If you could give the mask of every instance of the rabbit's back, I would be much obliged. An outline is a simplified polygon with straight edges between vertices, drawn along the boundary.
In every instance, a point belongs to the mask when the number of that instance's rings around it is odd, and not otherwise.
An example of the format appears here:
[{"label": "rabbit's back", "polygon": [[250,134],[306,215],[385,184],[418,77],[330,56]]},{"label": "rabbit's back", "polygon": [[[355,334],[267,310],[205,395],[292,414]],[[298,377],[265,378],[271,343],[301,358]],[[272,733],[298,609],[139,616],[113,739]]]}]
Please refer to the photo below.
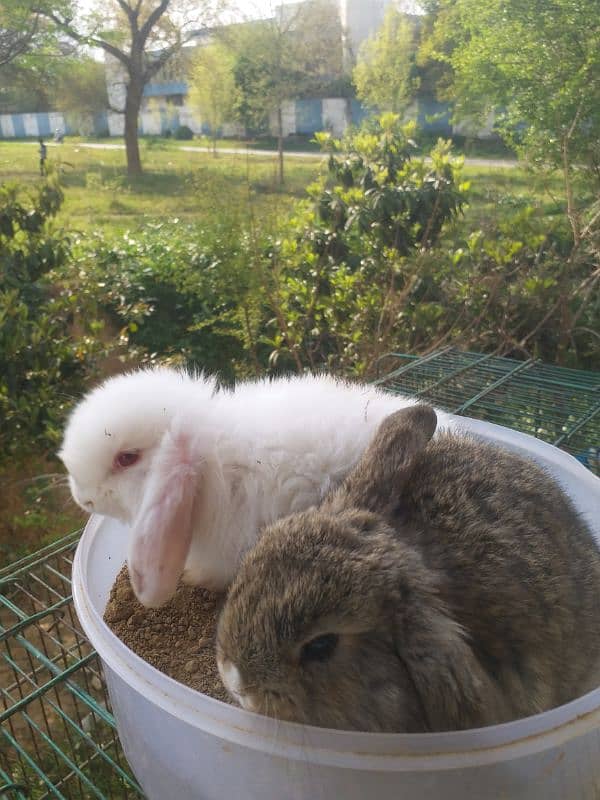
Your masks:
[{"label": "rabbit's back", "polygon": [[410,475],[391,511],[395,526],[414,539],[426,563],[442,576],[442,592],[457,620],[468,631],[482,663],[513,695],[518,706],[520,694],[535,686],[541,708],[564,702],[597,685],[600,660],[600,553],[591,532],[557,484],[537,464],[494,446],[446,434],[432,440],[424,451],[416,456]]},{"label": "rabbit's back", "polygon": [[290,513],[303,510],[321,501],[328,491],[339,484],[356,464],[371,440],[382,420],[396,410],[416,403],[412,399],[384,392],[372,386],[352,383],[323,374],[297,376],[241,382],[233,392],[222,392],[217,396],[211,419],[206,423],[215,430],[216,443],[223,463],[244,466],[248,503],[254,496],[260,507],[258,524],[262,525]]}]

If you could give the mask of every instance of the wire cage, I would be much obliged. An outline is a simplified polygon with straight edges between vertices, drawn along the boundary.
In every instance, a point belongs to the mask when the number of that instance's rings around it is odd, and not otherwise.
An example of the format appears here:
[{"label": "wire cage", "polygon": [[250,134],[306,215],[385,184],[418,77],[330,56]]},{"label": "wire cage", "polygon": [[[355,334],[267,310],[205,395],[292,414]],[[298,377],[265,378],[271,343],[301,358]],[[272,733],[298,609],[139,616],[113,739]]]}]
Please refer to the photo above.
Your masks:
[{"label": "wire cage", "polygon": [[[0,571],[0,799],[5,800],[41,800],[47,798],[139,798],[144,796],[130,771],[121,749],[98,657],[83,634],[73,608],[70,582],[72,559],[79,536],[77,532]],[[393,352],[380,360],[381,371],[388,370],[376,381],[389,391],[417,396],[447,410],[495,422],[534,435],[571,452],[592,471],[600,475],[600,374],[553,367],[533,362],[445,349],[422,358]]]},{"label": "wire cage", "polygon": [[71,578],[72,558],[79,536],[77,532],[0,572],[0,731],[0,798],[11,800],[40,800],[44,798],[125,798],[144,797],[130,773],[119,744],[98,657],[83,634],[72,605]]},{"label": "wire cage", "polygon": [[389,353],[380,359],[379,370],[389,370],[377,382],[388,390],[418,397],[450,412],[492,422],[533,435],[572,454],[595,474],[600,476],[600,373],[549,366],[533,359],[522,361],[497,356],[461,351],[449,347],[421,358],[404,354]]}]

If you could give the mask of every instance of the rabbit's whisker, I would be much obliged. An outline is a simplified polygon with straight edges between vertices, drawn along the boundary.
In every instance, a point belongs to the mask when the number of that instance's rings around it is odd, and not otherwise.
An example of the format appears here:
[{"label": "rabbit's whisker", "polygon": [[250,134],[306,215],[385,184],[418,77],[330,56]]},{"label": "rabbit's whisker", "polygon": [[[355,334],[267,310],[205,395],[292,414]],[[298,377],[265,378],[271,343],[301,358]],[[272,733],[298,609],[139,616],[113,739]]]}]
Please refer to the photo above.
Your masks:
[{"label": "rabbit's whisker", "polygon": [[62,484],[68,485],[68,476],[63,473],[46,473],[22,479],[13,482],[14,486],[33,484],[40,481],[51,480],[53,485]]}]

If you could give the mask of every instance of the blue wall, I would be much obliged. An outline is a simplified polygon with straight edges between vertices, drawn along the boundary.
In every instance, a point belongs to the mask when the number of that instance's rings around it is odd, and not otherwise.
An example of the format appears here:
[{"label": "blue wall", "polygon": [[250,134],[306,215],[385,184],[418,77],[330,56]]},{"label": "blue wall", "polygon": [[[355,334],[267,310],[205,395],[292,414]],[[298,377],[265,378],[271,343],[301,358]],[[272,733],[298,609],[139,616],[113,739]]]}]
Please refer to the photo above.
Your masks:
[{"label": "blue wall", "polygon": [[351,121],[353,125],[357,126],[361,124],[363,120],[369,116],[369,113],[363,105],[356,99],[351,99]]},{"label": "blue wall", "polygon": [[450,121],[451,111],[450,105],[446,103],[441,103],[432,98],[419,98],[418,103],[418,112],[417,121],[420,128],[425,131],[435,133],[445,137],[452,135],[452,126]]},{"label": "blue wall", "polygon": [[26,136],[24,120],[22,115],[12,114],[12,121],[15,137],[24,137]]},{"label": "blue wall", "polygon": [[49,116],[47,113],[41,113],[37,115],[38,132],[41,137],[49,137],[52,133]]},{"label": "blue wall", "polygon": [[[67,134],[72,134],[76,133],[69,124],[65,115],[55,114],[55,123],[53,128],[52,126],[49,113],[43,112],[29,114],[12,114],[0,115],[0,139],[41,137],[46,138],[53,136],[57,126]],[[108,117],[107,112],[101,112],[93,116],[93,132],[94,136],[108,135]],[[33,118],[33,126],[28,125],[28,133],[25,127],[25,117]],[[9,119],[12,126],[12,132],[7,123]]]},{"label": "blue wall", "polygon": [[[419,98],[417,119],[421,129],[444,136],[449,136],[452,132],[452,126],[450,122],[451,109],[448,104],[443,104],[429,98]],[[321,99],[307,99],[295,101],[295,125],[297,133],[309,135],[323,129],[323,104]],[[24,115],[0,115],[0,138],[24,138],[28,135],[25,130]],[[33,129],[38,131],[28,136],[48,137],[54,134],[48,113],[39,113],[26,116],[35,118]],[[187,87],[182,83],[174,82],[170,84],[149,84],[145,93],[149,95],[164,96],[166,87],[172,88],[175,93],[184,93]],[[108,112],[101,112],[93,117],[94,136],[106,135],[108,131]],[[169,114],[161,110],[161,126],[163,134],[168,128],[174,130],[179,124],[177,109],[173,108]],[[359,125],[370,113],[357,101],[353,99],[350,103],[351,109],[351,120],[354,125]],[[60,126],[67,135],[74,133],[63,114]],[[13,133],[2,120],[11,120]],[[202,129],[205,134],[210,132],[209,125],[203,124]],[[140,133],[144,134],[142,121],[140,119]]]},{"label": "blue wall", "polygon": [[187,95],[188,91],[188,84],[182,81],[172,81],[167,83],[147,84],[144,89],[143,96],[154,96]]},{"label": "blue wall", "polygon": [[322,101],[319,99],[310,99],[306,100],[296,100],[295,105],[296,133],[301,134],[312,134],[323,129],[322,110]]}]

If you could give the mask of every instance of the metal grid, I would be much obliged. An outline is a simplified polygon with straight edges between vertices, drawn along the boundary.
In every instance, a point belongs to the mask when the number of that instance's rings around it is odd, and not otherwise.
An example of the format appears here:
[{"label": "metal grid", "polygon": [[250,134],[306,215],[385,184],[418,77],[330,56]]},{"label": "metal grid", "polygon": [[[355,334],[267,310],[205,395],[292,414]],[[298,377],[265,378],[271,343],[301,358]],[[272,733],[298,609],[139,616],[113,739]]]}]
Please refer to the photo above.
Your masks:
[{"label": "metal grid", "polygon": [[[45,798],[144,798],[122,755],[98,658],[83,634],[73,609],[70,580],[72,560],[79,534],[74,534],[0,571],[0,794],[2,800],[41,800]],[[451,411],[495,422],[535,435],[573,453],[597,475],[600,471],[600,374],[550,367],[534,361],[519,362],[506,358],[461,352],[448,348],[423,358],[391,353],[379,365],[389,371],[377,382],[392,392],[415,395]]]},{"label": "metal grid", "polygon": [[98,657],[82,632],[72,605],[70,576],[73,555],[79,536],[78,532],[0,572],[0,797],[10,800],[41,800],[45,798],[131,798],[143,796],[130,773],[119,744]]},{"label": "metal grid", "polygon": [[600,476],[600,374],[545,365],[535,360],[522,361],[490,355],[458,351],[448,347],[422,358],[401,354],[387,354],[379,364],[390,371],[377,382],[391,391],[416,396],[448,411],[500,424],[535,436],[571,453],[594,473]]}]

